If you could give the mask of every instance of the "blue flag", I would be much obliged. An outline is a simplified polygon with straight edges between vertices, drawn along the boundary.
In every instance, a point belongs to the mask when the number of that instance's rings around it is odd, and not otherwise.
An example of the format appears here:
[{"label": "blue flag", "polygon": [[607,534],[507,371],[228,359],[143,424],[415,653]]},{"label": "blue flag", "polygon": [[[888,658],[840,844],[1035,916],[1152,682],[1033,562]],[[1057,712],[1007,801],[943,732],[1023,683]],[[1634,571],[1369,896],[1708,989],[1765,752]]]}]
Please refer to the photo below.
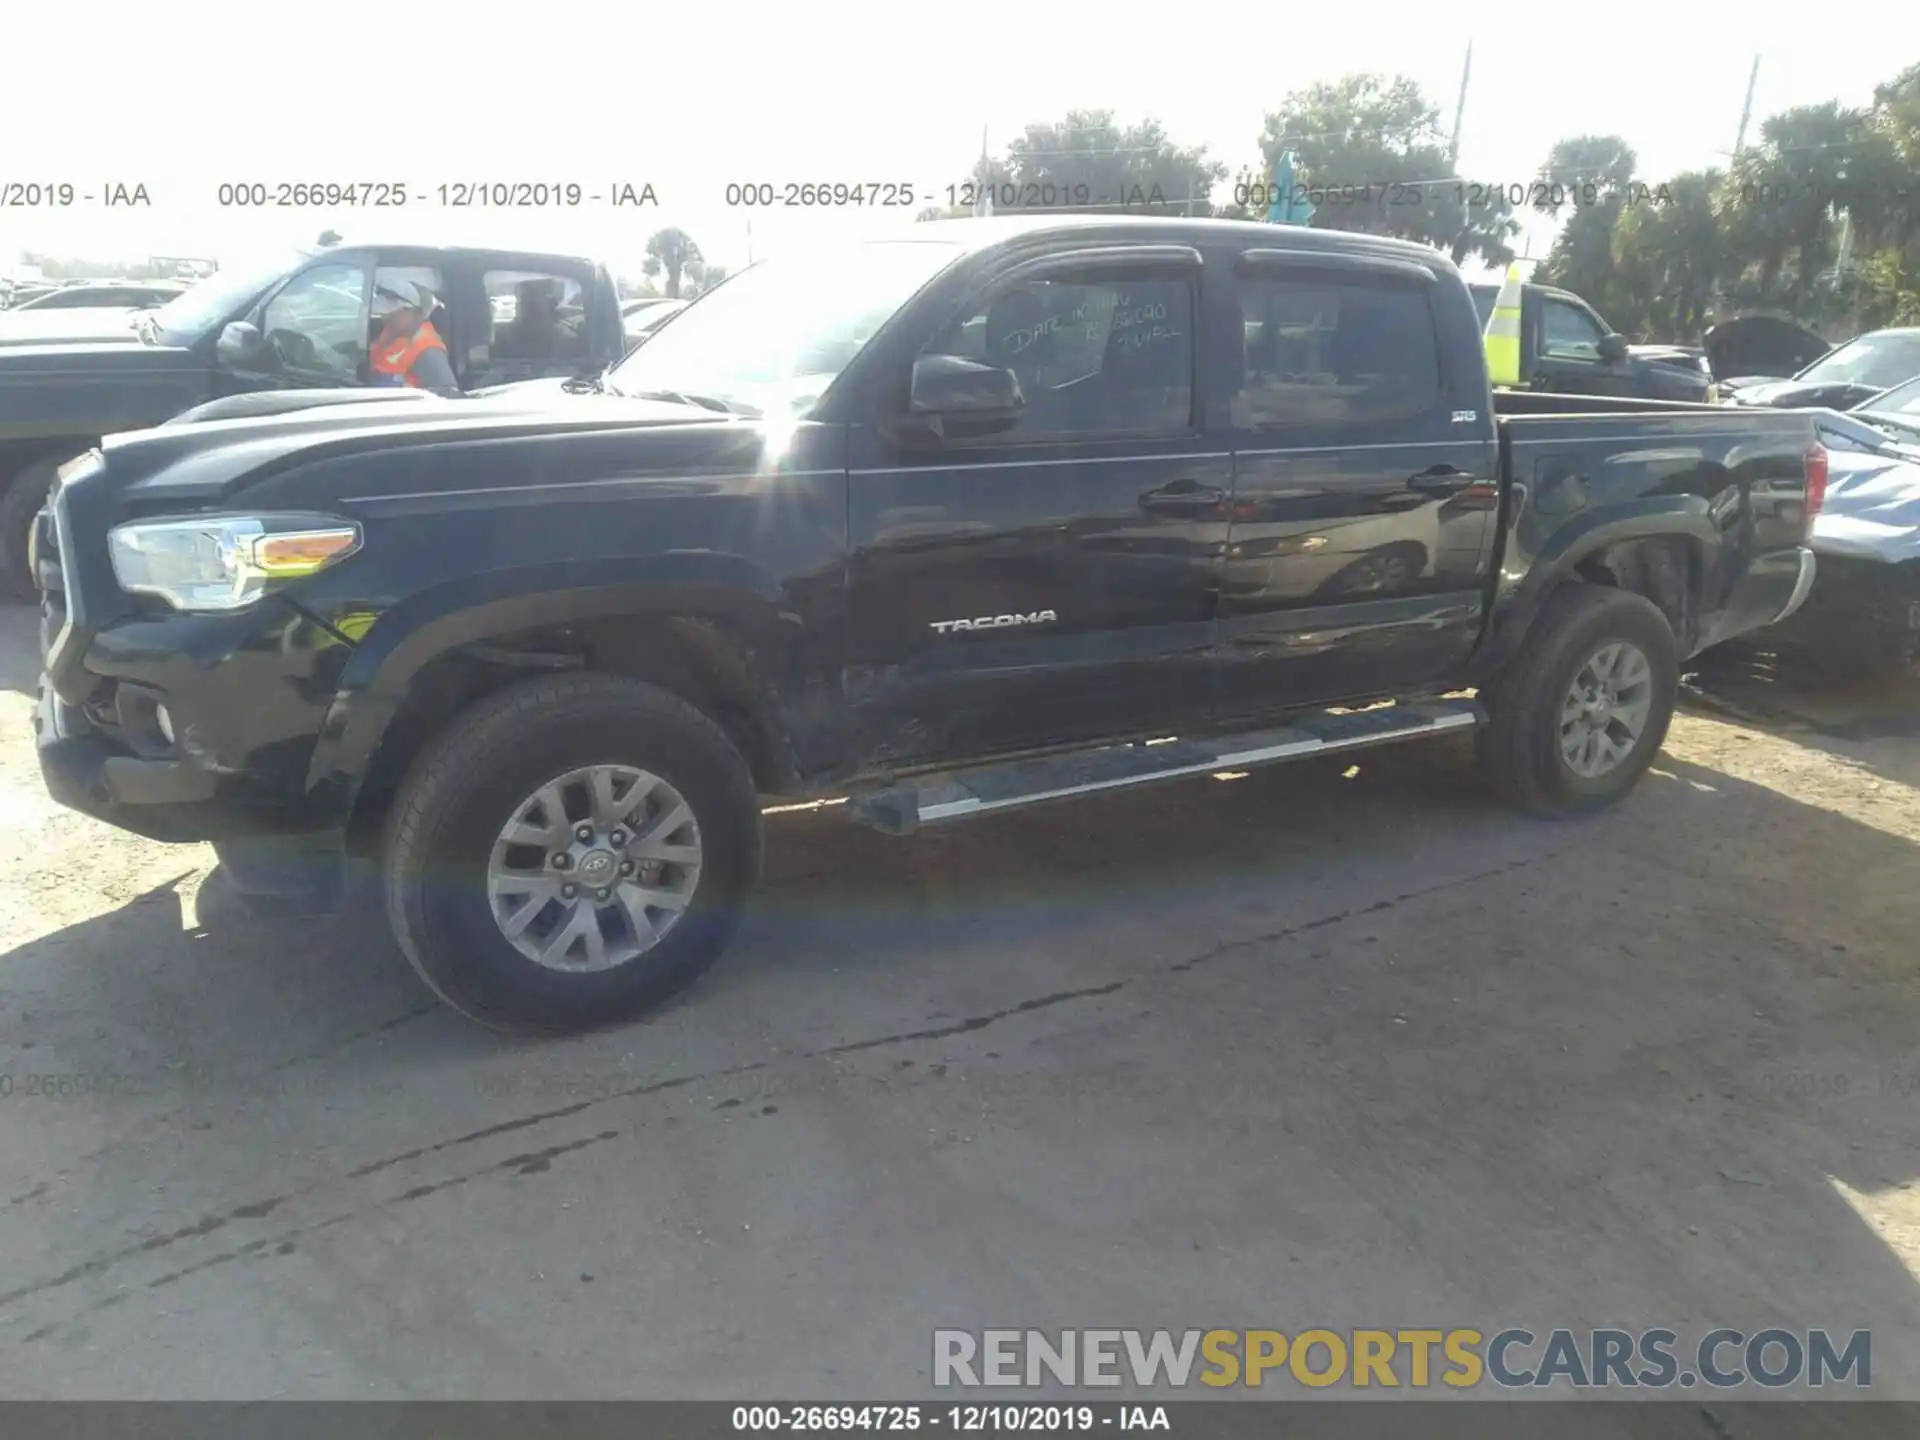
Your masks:
[{"label": "blue flag", "polygon": [[1298,190],[1295,183],[1294,153],[1289,150],[1281,152],[1276,161],[1270,191],[1271,202],[1267,217],[1269,223],[1307,225],[1316,209]]}]

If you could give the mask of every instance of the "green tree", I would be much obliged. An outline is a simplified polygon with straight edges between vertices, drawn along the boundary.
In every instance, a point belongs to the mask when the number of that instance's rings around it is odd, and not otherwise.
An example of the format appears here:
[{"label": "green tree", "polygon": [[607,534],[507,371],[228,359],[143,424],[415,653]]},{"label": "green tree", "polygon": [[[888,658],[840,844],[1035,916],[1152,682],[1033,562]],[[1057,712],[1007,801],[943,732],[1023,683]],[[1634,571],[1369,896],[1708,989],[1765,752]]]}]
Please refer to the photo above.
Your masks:
[{"label": "green tree", "polygon": [[1725,177],[1721,171],[1709,170],[1677,175],[1663,185],[1661,203],[1629,203],[1620,216],[1613,239],[1614,269],[1605,288],[1606,306],[1595,300],[1611,323],[1644,340],[1690,344],[1712,323],[1726,263],[1720,208]]},{"label": "green tree", "polygon": [[969,179],[995,187],[995,212],[1015,208],[1057,211],[1130,212],[1211,215],[1212,187],[1227,175],[1226,165],[1208,158],[1205,148],[1176,145],[1159,122],[1150,118],[1122,127],[1111,109],[1071,110],[1061,121],[1029,124],[1000,157],[976,165]]},{"label": "green tree", "polygon": [[1555,144],[1540,172],[1542,180],[1561,183],[1565,196],[1544,195],[1538,207],[1565,219],[1540,278],[1581,293],[1623,330],[1652,339],[1690,341],[1722,310],[1783,310],[1818,328],[1870,328],[1913,315],[1920,278],[1920,65],[1912,65],[1876,90],[1869,109],[1848,108],[1836,102],[1794,108],[1762,120],[1756,143],[1736,155],[1727,171],[1689,172],[1653,186],[1637,174],[1634,153],[1618,136],[1576,136]]},{"label": "green tree", "polygon": [[683,279],[698,277],[703,259],[697,243],[685,231],[677,227],[666,227],[652,235],[647,242],[642,270],[650,278],[664,278],[664,289],[667,297],[680,298]]},{"label": "green tree", "polygon": [[1264,176],[1270,176],[1281,153],[1291,149],[1299,160],[1298,181],[1309,187],[1315,208],[1312,226],[1395,236],[1420,241],[1447,251],[1458,264],[1473,255],[1501,265],[1514,258],[1509,241],[1520,231],[1507,199],[1478,193],[1460,181],[1451,164],[1438,108],[1410,77],[1352,74],[1289,93],[1266,118],[1260,142]]},{"label": "green tree", "polygon": [[697,274],[692,276],[690,286],[686,291],[684,298],[695,298],[718,285],[727,277],[729,271],[727,266],[715,263],[703,262],[700,266]]},{"label": "green tree", "polygon": [[1761,293],[1808,315],[1822,308],[1822,286],[1831,297],[1840,230],[1839,214],[1862,198],[1850,170],[1854,145],[1865,125],[1867,114],[1831,102],[1787,110],[1762,122],[1761,144],[1735,157],[1732,168],[1733,195],[1726,211],[1734,253],[1753,260]]},{"label": "green tree", "polygon": [[1625,291],[1619,283],[1614,253],[1615,239],[1637,172],[1637,156],[1629,144],[1617,135],[1580,135],[1556,142],[1539,170],[1534,209],[1564,222],[1536,279],[1579,293],[1625,333],[1636,333],[1644,326],[1641,299]]}]

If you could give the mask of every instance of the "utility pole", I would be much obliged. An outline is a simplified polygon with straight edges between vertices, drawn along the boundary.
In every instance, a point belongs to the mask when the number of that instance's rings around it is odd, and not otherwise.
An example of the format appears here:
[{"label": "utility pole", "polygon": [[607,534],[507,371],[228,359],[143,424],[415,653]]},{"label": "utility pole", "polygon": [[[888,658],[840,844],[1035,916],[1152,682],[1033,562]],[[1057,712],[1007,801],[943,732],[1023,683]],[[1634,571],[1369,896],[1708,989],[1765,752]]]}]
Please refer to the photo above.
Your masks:
[{"label": "utility pole", "polygon": [[1761,56],[1756,52],[1751,70],[1742,109],[1733,153],[1736,157],[1743,147],[1745,137],[1751,114],[1753,100]]},{"label": "utility pole", "polygon": [[1448,155],[1449,170],[1454,170],[1457,166],[1462,124],[1471,70],[1472,42],[1468,42]]},{"label": "utility pole", "polygon": [[990,170],[988,146],[988,125],[983,123],[980,157],[976,170],[976,181],[977,189],[973,210],[974,217],[983,217],[992,215],[991,197],[987,189],[989,182]]}]

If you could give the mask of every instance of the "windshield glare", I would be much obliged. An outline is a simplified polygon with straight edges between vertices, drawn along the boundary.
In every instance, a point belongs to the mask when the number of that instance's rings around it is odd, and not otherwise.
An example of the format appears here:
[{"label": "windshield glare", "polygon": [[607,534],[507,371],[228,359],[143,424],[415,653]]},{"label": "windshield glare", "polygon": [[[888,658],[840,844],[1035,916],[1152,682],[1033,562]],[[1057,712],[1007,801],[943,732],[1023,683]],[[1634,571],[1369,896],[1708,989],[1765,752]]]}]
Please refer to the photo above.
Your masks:
[{"label": "windshield glare", "polygon": [[1877,389],[1894,386],[1920,375],[1920,332],[1863,336],[1843,346],[1811,367],[1799,377],[1803,382],[1830,384],[1857,384]]},{"label": "windshield glare", "polygon": [[226,319],[276,279],[290,272],[307,258],[307,253],[295,250],[240,266],[224,267],[163,306],[150,312],[155,328],[164,335],[192,341]]},{"label": "windshield glare", "polygon": [[809,407],[901,305],[960,253],[960,247],[948,240],[867,242],[828,253],[777,257],[757,263],[695,301],[609,372],[610,384],[627,395],[662,390],[715,399],[743,412],[765,414],[771,407],[798,413]]}]

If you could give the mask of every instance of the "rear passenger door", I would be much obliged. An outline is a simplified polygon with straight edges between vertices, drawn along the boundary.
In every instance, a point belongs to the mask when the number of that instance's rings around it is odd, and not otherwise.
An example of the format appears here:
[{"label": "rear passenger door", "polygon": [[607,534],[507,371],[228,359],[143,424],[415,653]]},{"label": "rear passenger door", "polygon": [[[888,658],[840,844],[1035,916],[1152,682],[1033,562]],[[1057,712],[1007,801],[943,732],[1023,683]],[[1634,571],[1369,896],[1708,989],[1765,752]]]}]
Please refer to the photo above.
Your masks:
[{"label": "rear passenger door", "polygon": [[1497,507],[1497,457],[1482,370],[1445,366],[1435,305],[1449,303],[1453,353],[1476,345],[1473,308],[1464,291],[1445,291],[1427,267],[1407,260],[1276,249],[1248,251],[1239,260],[1232,311],[1240,344],[1221,358],[1233,378],[1227,388],[1235,477],[1225,567],[1217,718],[1222,725],[1240,724],[1297,706],[1412,690],[1454,672],[1478,638]]}]

